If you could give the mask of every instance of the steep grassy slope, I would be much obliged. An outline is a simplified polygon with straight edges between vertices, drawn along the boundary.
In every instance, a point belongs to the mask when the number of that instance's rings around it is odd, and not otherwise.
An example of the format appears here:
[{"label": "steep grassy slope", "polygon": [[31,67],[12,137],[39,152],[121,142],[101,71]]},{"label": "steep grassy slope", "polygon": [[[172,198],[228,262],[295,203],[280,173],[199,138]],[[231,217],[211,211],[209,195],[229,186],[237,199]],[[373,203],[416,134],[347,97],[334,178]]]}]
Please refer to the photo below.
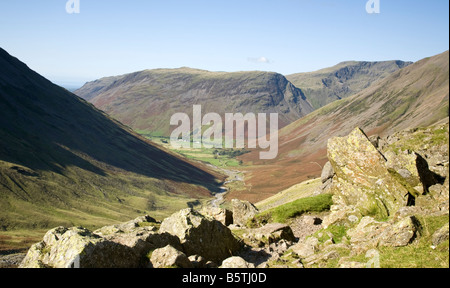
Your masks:
[{"label": "steep grassy slope", "polygon": [[151,211],[153,215],[166,215],[201,197],[208,196],[210,191],[216,189],[221,176],[209,171],[207,167],[191,163],[148,142],[125,126],[110,118],[85,101],[46,80],[0,48],[0,230],[40,228],[48,228],[57,225],[100,225],[125,219]]},{"label": "steep grassy slope", "polygon": [[326,161],[326,145],[329,138],[336,136],[345,136],[356,127],[360,127],[368,134],[388,135],[404,129],[422,126],[427,126],[442,120],[448,121],[449,109],[449,55],[448,51],[439,55],[424,59],[394,73],[382,81],[353,96],[332,103],[283,128],[280,133],[278,158],[272,161],[260,161],[257,152],[252,152],[241,157],[245,164],[251,165],[245,168],[247,172],[246,183],[249,189],[237,195],[230,194],[229,198],[238,197],[245,198],[256,202],[310,178],[317,178],[320,174],[323,165]]},{"label": "steep grassy slope", "polygon": [[265,72],[238,72],[234,73],[218,72],[212,72],[187,68],[167,69],[148,70],[120,76],[104,78],[87,84],[75,92],[79,96],[90,101],[98,108],[106,112],[123,123],[128,125],[137,131],[155,136],[170,136],[170,117],[177,112],[183,112],[192,117],[192,107],[197,104],[202,105],[203,115],[210,112],[218,113],[223,117],[224,113],[280,113],[279,124],[281,128],[313,111],[301,90],[295,87],[280,74]]},{"label": "steep grassy slope", "polygon": [[335,66],[314,72],[304,73],[299,73],[286,76],[286,78],[303,91],[308,99],[315,109],[322,107],[334,101],[348,97],[357,93],[395,72],[413,63],[412,62],[394,61],[370,62],[364,62],[351,61],[339,63]]}]

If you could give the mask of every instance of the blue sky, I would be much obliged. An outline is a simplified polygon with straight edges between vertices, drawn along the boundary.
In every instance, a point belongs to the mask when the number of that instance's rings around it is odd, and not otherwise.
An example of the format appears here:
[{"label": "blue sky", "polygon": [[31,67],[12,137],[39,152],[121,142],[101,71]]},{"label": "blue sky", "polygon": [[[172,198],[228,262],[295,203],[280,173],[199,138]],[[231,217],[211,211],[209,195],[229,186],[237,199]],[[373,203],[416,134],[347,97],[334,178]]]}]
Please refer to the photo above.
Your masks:
[{"label": "blue sky", "polygon": [[343,61],[352,60],[378,61],[383,60],[400,60],[415,61],[449,50],[449,0],[416,1],[412,0],[380,0],[380,14],[370,14],[366,12],[366,0],[182,0],[127,0],[80,0],[80,14],[68,14],[65,9],[67,0],[1,0],[0,5],[0,46],[38,72],[56,83],[66,85],[81,85],[85,82],[106,76],[118,75],[146,69],[190,67],[214,71],[233,71],[256,70],[274,71],[284,74],[312,71],[331,66]]}]

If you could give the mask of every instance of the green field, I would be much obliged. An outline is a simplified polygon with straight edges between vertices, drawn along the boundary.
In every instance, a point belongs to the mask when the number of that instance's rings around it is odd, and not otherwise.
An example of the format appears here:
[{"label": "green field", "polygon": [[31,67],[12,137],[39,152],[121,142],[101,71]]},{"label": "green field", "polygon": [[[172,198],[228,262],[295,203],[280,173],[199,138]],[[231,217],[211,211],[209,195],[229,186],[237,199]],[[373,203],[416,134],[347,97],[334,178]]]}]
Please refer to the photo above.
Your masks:
[{"label": "green field", "polygon": [[233,149],[199,148],[188,148],[174,149],[170,144],[170,138],[146,134],[142,134],[143,136],[157,144],[162,146],[187,158],[188,159],[195,160],[221,168],[233,168],[240,167],[244,165],[241,161],[236,159],[236,157],[244,154],[250,151],[243,149]]}]

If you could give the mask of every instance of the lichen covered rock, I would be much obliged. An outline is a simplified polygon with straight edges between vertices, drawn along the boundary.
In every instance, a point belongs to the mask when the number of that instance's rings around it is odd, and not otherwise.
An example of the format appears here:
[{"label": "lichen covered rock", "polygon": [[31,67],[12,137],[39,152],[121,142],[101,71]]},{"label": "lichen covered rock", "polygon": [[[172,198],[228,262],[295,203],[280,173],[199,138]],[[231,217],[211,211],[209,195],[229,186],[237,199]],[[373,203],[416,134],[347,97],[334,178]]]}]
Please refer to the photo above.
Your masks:
[{"label": "lichen covered rock", "polygon": [[347,233],[351,240],[350,241],[355,251],[362,250],[368,250],[368,249],[380,246],[391,247],[405,247],[418,237],[418,221],[412,216],[402,218],[397,221],[383,222],[376,221],[374,218],[368,216],[361,219],[360,223],[354,228],[349,230]]},{"label": "lichen covered rock", "polygon": [[331,189],[334,204],[343,207],[350,205],[355,207],[363,215],[376,215],[380,218],[386,218],[393,214],[401,207],[407,206],[412,196],[408,190],[391,174],[386,165],[386,159],[373,145],[361,129],[357,128],[347,137],[338,137],[330,139],[328,143],[328,157],[335,173]]},{"label": "lichen covered rock", "polygon": [[180,239],[183,250],[188,256],[195,255],[200,255],[206,259],[217,263],[221,263],[225,259],[231,256],[235,252],[241,248],[241,243],[236,239],[228,228],[218,221],[209,219],[192,209],[184,209],[165,219],[162,223],[160,229],[160,233],[166,232],[176,236]]},{"label": "lichen covered rock", "polygon": [[434,246],[438,246],[439,245],[443,242],[449,240],[449,223],[448,223],[434,233],[432,237],[432,243]]},{"label": "lichen covered rock", "polygon": [[233,213],[233,223],[238,225],[241,226],[246,226],[248,220],[253,218],[259,212],[257,208],[251,203],[248,201],[242,201],[237,199],[233,199],[232,201]]},{"label": "lichen covered rock", "polygon": [[232,211],[226,209],[215,207],[205,207],[199,212],[203,215],[211,217],[216,220],[222,223],[223,225],[228,226],[232,224],[233,224],[233,215]]},{"label": "lichen covered rock", "polygon": [[192,268],[194,267],[187,256],[182,252],[169,245],[165,247],[157,249],[152,253],[150,261],[153,268]]},{"label": "lichen covered rock", "polygon": [[60,268],[68,268],[72,267],[83,268],[130,268],[139,267],[141,259],[139,255],[129,247],[107,240],[97,235],[86,229],[74,227],[69,229],[62,227],[58,227],[47,232],[43,239],[43,241],[32,246],[27,255],[20,265],[21,268],[39,268],[43,267]]},{"label": "lichen covered rock", "polygon": [[251,263],[249,263],[242,258],[240,257],[238,257],[234,256],[236,257],[231,257],[224,260],[221,265],[220,268],[231,268],[235,269],[250,268],[255,268],[255,265]]},{"label": "lichen covered rock", "polygon": [[252,229],[247,229],[242,237],[245,243],[253,247],[261,247],[269,244],[276,243],[282,240],[293,242],[297,240],[290,226],[285,224],[275,223],[270,223],[260,228]]}]

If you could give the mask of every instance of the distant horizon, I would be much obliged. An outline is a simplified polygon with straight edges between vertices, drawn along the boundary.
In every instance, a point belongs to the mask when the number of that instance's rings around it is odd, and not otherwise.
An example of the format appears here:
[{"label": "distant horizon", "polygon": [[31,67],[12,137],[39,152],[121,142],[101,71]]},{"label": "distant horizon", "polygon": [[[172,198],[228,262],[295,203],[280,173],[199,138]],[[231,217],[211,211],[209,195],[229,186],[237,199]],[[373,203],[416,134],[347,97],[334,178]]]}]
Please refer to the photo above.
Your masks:
[{"label": "distant horizon", "polygon": [[380,4],[380,11],[367,11],[368,0],[278,0],[250,0],[246,1],[232,0],[191,0],[187,1],[177,0],[156,1],[138,0],[99,0],[95,1],[77,0],[80,4],[80,13],[69,13],[66,9],[67,0],[42,0],[38,1],[17,0],[0,2],[0,28],[2,32],[0,47],[27,64],[32,69],[55,83],[75,86],[104,77],[127,74],[148,69],[188,67],[211,71],[271,71],[284,75],[316,71],[346,61],[385,61],[398,60],[414,62],[449,50],[449,1],[400,0],[394,1],[374,0]]},{"label": "distant horizon", "polygon": [[226,73],[245,72],[264,72],[277,73],[286,76],[299,73],[307,73],[316,72],[324,69],[333,67],[343,63],[352,62],[382,62],[399,61],[415,63],[415,62],[444,53],[450,50],[446,50],[441,52],[434,55],[427,56],[416,61],[405,60],[401,59],[381,60],[377,61],[359,60],[347,60],[341,61],[335,64],[328,67],[323,67],[313,71],[303,71],[290,74],[283,74],[275,71],[263,70],[251,70],[229,71],[219,71],[207,70],[199,68],[193,67],[186,67],[184,66],[172,68],[163,67],[147,69],[139,70],[134,71],[121,74],[113,75],[107,75],[97,78],[79,82],[75,81],[54,81],[49,78],[47,79],[53,82],[53,83],[69,90],[74,91],[80,88],[86,84],[100,79],[110,77],[121,76],[133,73],[149,70],[159,70],[164,69],[175,70],[185,68],[197,70],[201,70],[211,72],[222,72]]}]

